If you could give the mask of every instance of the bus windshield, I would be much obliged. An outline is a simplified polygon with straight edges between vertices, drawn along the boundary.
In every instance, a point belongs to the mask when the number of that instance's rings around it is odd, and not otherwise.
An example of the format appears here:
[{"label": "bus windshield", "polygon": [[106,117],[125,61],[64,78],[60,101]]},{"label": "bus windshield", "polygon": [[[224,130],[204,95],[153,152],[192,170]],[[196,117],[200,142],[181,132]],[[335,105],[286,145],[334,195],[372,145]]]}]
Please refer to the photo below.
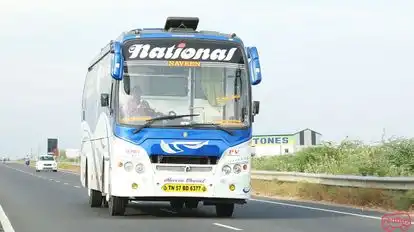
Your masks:
[{"label": "bus windshield", "polygon": [[218,124],[222,127],[245,127],[250,125],[250,88],[243,48],[235,42],[188,39],[138,39],[125,42],[123,48],[123,54],[125,59],[124,66],[123,79],[119,84],[118,117],[120,124],[138,126],[145,124],[147,120],[158,117],[189,114],[197,116],[185,117],[172,120],[154,121],[151,126],[171,126],[176,127],[190,124],[197,125],[207,125]]},{"label": "bus windshield", "polygon": [[158,61],[152,63],[137,61],[127,61],[125,65],[124,78],[119,87],[119,120],[121,124],[136,125],[141,125],[151,118],[170,115],[193,114],[199,114],[197,116],[153,123],[152,126],[178,126],[192,123],[201,124],[219,124],[224,127],[248,127],[250,123],[249,113],[250,109],[249,98],[249,86],[248,77],[244,64],[226,63],[201,63],[199,67],[170,67],[168,62]]}]

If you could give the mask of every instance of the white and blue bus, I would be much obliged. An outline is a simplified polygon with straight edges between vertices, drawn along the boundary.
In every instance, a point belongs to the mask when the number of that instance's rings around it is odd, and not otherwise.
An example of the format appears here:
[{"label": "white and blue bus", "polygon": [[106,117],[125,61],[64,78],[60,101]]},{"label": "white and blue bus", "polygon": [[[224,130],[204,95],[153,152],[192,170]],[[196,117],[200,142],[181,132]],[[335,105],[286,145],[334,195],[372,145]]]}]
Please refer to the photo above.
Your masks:
[{"label": "white and blue bus", "polygon": [[250,197],[250,185],[252,124],[254,117],[259,111],[259,101],[252,101],[252,86],[261,83],[261,73],[258,53],[256,47],[245,47],[241,39],[235,34],[227,34],[209,31],[197,31],[198,18],[178,17],[169,17],[164,28],[137,29],[122,33],[117,39],[110,42],[90,64],[85,81],[82,100],[82,117],[81,172],[80,179],[83,187],[88,189],[90,207],[108,207],[111,215],[124,215],[129,201],[168,201],[173,209],[196,208],[200,203],[215,206],[217,217],[232,217],[235,204],[244,204]]}]

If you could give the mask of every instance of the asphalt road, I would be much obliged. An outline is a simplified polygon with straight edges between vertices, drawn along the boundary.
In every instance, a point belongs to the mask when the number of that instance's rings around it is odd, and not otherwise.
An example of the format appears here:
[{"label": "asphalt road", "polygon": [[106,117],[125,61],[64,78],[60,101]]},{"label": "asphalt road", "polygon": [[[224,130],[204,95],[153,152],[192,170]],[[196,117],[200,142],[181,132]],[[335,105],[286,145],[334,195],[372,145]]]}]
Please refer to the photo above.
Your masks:
[{"label": "asphalt road", "polygon": [[371,212],[361,212],[361,210],[342,207],[330,206],[312,203],[303,203],[291,201],[282,201],[256,198],[245,205],[236,207],[234,217],[229,219],[223,219],[215,218],[214,206],[202,206],[198,209],[181,213],[174,212],[167,203],[139,202],[128,207],[126,216],[120,217],[111,217],[105,208],[89,208],[87,190],[80,187],[79,175],[61,172],[46,172],[36,173],[33,168],[18,164],[0,164],[0,204],[16,232],[72,232],[76,231],[101,232],[125,231],[156,232],[160,231],[173,232],[189,231],[196,232],[256,231],[267,232],[348,232],[352,231],[365,232],[374,232],[382,231],[380,223],[381,213]]}]

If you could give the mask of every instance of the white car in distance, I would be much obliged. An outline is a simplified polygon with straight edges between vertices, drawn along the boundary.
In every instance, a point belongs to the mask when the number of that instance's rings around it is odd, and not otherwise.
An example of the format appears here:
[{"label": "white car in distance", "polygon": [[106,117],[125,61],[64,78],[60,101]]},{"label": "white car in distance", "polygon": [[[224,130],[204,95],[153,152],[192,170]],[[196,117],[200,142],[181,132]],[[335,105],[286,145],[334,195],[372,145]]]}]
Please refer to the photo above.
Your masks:
[{"label": "white car in distance", "polygon": [[57,172],[57,163],[52,155],[44,155],[43,156],[39,156],[36,162],[36,172],[44,171],[48,170],[49,171]]}]

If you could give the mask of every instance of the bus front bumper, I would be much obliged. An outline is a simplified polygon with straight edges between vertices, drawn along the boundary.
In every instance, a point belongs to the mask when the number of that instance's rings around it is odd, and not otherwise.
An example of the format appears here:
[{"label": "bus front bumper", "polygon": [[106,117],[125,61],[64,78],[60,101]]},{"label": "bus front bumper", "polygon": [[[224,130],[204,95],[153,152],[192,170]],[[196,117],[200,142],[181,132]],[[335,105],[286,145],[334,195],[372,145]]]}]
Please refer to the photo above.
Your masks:
[{"label": "bus front bumper", "polygon": [[112,176],[111,187],[111,196],[138,198],[146,198],[154,200],[174,198],[178,197],[183,198],[190,197],[188,198],[229,199],[234,199],[245,200],[250,198],[250,177],[249,173],[245,173],[237,175],[222,176],[218,177],[213,175],[208,176],[204,173],[197,175],[184,175],[159,173],[152,176],[148,175],[143,175],[141,176],[133,174],[126,176],[125,173],[118,177],[117,177],[115,173]]}]

